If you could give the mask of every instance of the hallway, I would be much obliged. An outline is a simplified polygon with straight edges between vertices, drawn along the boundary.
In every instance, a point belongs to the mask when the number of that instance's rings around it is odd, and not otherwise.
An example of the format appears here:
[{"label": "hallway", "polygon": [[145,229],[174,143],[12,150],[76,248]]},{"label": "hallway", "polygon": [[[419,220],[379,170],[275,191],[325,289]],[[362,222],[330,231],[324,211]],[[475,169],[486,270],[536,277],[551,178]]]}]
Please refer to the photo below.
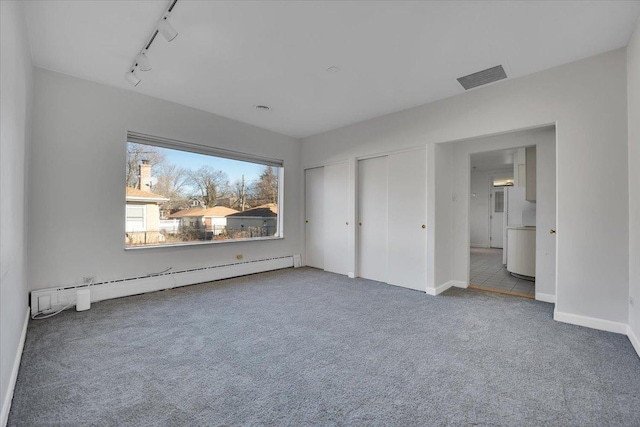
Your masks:
[{"label": "hallway", "polygon": [[502,262],[502,249],[484,248],[475,248],[471,247],[470,287],[475,288],[530,298],[535,298],[535,283],[512,276],[506,269]]}]

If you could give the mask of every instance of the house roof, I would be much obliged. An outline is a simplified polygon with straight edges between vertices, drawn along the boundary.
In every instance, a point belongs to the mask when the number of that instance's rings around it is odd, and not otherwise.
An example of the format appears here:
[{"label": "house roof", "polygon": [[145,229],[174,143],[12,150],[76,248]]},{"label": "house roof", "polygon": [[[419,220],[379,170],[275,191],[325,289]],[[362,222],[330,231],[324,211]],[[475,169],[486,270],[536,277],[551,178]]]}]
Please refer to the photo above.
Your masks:
[{"label": "house roof", "polygon": [[201,216],[208,217],[223,217],[240,212],[234,209],[222,206],[215,206],[204,210]]},{"label": "house roof", "polygon": [[196,207],[180,211],[170,215],[169,218],[196,217],[224,217],[233,214],[237,213],[238,211],[234,209],[222,206],[215,206],[211,208],[204,209],[200,207]]},{"label": "house roof", "polygon": [[228,215],[228,217],[276,217],[278,213],[278,208],[277,204],[273,203],[269,203],[267,204],[261,205],[254,208]]},{"label": "house roof", "polygon": [[195,207],[183,210],[182,210],[169,215],[169,218],[179,218],[193,216],[202,216],[201,214],[204,210],[206,210],[201,207]]},{"label": "house roof", "polygon": [[126,201],[135,201],[158,202],[164,202],[170,200],[167,197],[153,193],[145,191],[130,187],[126,187]]}]

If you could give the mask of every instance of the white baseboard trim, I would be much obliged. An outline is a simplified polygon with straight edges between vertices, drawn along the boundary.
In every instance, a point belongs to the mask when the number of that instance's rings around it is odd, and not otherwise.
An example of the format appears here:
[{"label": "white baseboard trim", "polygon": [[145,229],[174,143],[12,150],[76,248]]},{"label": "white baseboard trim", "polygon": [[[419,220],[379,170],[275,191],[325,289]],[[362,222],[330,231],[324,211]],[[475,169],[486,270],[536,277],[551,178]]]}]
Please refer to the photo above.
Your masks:
[{"label": "white baseboard trim", "polygon": [[628,334],[628,325],[625,323],[617,322],[585,316],[560,312],[558,310],[554,310],[553,318],[557,321],[570,324],[587,327],[594,329],[623,334]]},{"label": "white baseboard trim", "polygon": [[294,256],[289,256],[244,262],[220,266],[205,267],[182,271],[170,272],[153,276],[109,281],[85,287],[53,288],[31,291],[31,312],[34,316],[38,311],[38,298],[44,296],[50,296],[51,312],[76,301],[76,289],[90,289],[90,302],[96,302],[111,299],[135,295],[230,278],[286,268],[294,267]]},{"label": "white baseboard trim", "polygon": [[635,334],[630,325],[628,325],[627,335],[639,357],[640,357],[640,340]]},{"label": "white baseboard trim", "polygon": [[542,293],[537,293],[536,291],[535,295],[535,299],[539,301],[550,303],[555,303],[556,297],[555,299],[555,295]]},{"label": "white baseboard trim", "polygon": [[465,288],[464,289],[468,288],[469,284],[468,282],[462,281],[451,281],[449,282],[453,285],[450,286],[461,288]]},{"label": "white baseboard trim", "polygon": [[452,280],[445,283],[434,288],[432,287],[427,287],[425,292],[429,295],[434,296],[438,295],[443,292],[452,287],[468,288],[468,283],[461,281],[456,281]]},{"label": "white baseboard trim", "polygon": [[10,410],[18,374],[26,337],[27,328],[30,317],[29,307],[26,308],[26,313],[21,335],[15,355],[8,387],[6,391],[5,398],[2,404],[2,408],[0,416],[0,426],[5,427],[7,424]]}]

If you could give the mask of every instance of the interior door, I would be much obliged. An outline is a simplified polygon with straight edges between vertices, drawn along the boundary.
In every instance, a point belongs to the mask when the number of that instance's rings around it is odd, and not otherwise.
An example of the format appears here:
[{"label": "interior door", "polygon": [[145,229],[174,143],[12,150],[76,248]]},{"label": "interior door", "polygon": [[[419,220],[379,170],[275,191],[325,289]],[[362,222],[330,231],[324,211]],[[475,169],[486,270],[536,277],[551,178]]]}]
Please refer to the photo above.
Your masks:
[{"label": "interior door", "polygon": [[388,283],[422,291],[426,291],[426,154],[425,149],[389,155],[388,160],[388,245],[389,249],[388,258]]},{"label": "interior door", "polygon": [[324,185],[324,168],[319,168],[307,169],[305,172],[305,265],[322,269],[324,268],[324,237],[323,233],[324,227],[324,206],[325,202]]},{"label": "interior door", "polygon": [[324,270],[332,272],[347,275],[349,270],[348,233],[348,174],[349,170],[347,162],[324,166],[324,236]]},{"label": "interior door", "polygon": [[505,201],[503,188],[492,188],[490,194],[491,201],[490,228],[490,247],[495,248],[503,248],[504,220]]},{"label": "interior door", "polygon": [[362,160],[358,161],[358,222],[358,272],[360,277],[383,282],[388,282],[387,266],[388,260],[388,217],[387,156]]}]

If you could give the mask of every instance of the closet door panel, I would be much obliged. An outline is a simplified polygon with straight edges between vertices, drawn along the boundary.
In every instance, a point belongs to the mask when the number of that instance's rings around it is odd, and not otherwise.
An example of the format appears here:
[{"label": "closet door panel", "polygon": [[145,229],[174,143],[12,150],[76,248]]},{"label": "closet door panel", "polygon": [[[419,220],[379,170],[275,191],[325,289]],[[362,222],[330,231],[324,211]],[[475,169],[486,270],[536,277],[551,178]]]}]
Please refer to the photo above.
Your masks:
[{"label": "closet door panel", "polygon": [[325,201],[324,178],[324,168],[319,168],[307,169],[305,172],[305,265],[322,269],[324,268],[324,250],[325,246],[324,239],[324,209]]},{"label": "closet door panel", "polygon": [[387,174],[387,157],[378,157],[358,161],[358,222],[358,271],[360,277],[388,283],[387,262],[388,241],[387,237],[388,225],[388,216],[387,209],[388,205]]},{"label": "closet door panel", "polygon": [[348,271],[348,190],[348,162],[324,166],[324,270],[332,272],[347,275]]},{"label": "closet door panel", "polygon": [[422,227],[426,222],[426,153],[424,149],[388,155],[388,283],[422,291],[426,291],[426,229]]}]

